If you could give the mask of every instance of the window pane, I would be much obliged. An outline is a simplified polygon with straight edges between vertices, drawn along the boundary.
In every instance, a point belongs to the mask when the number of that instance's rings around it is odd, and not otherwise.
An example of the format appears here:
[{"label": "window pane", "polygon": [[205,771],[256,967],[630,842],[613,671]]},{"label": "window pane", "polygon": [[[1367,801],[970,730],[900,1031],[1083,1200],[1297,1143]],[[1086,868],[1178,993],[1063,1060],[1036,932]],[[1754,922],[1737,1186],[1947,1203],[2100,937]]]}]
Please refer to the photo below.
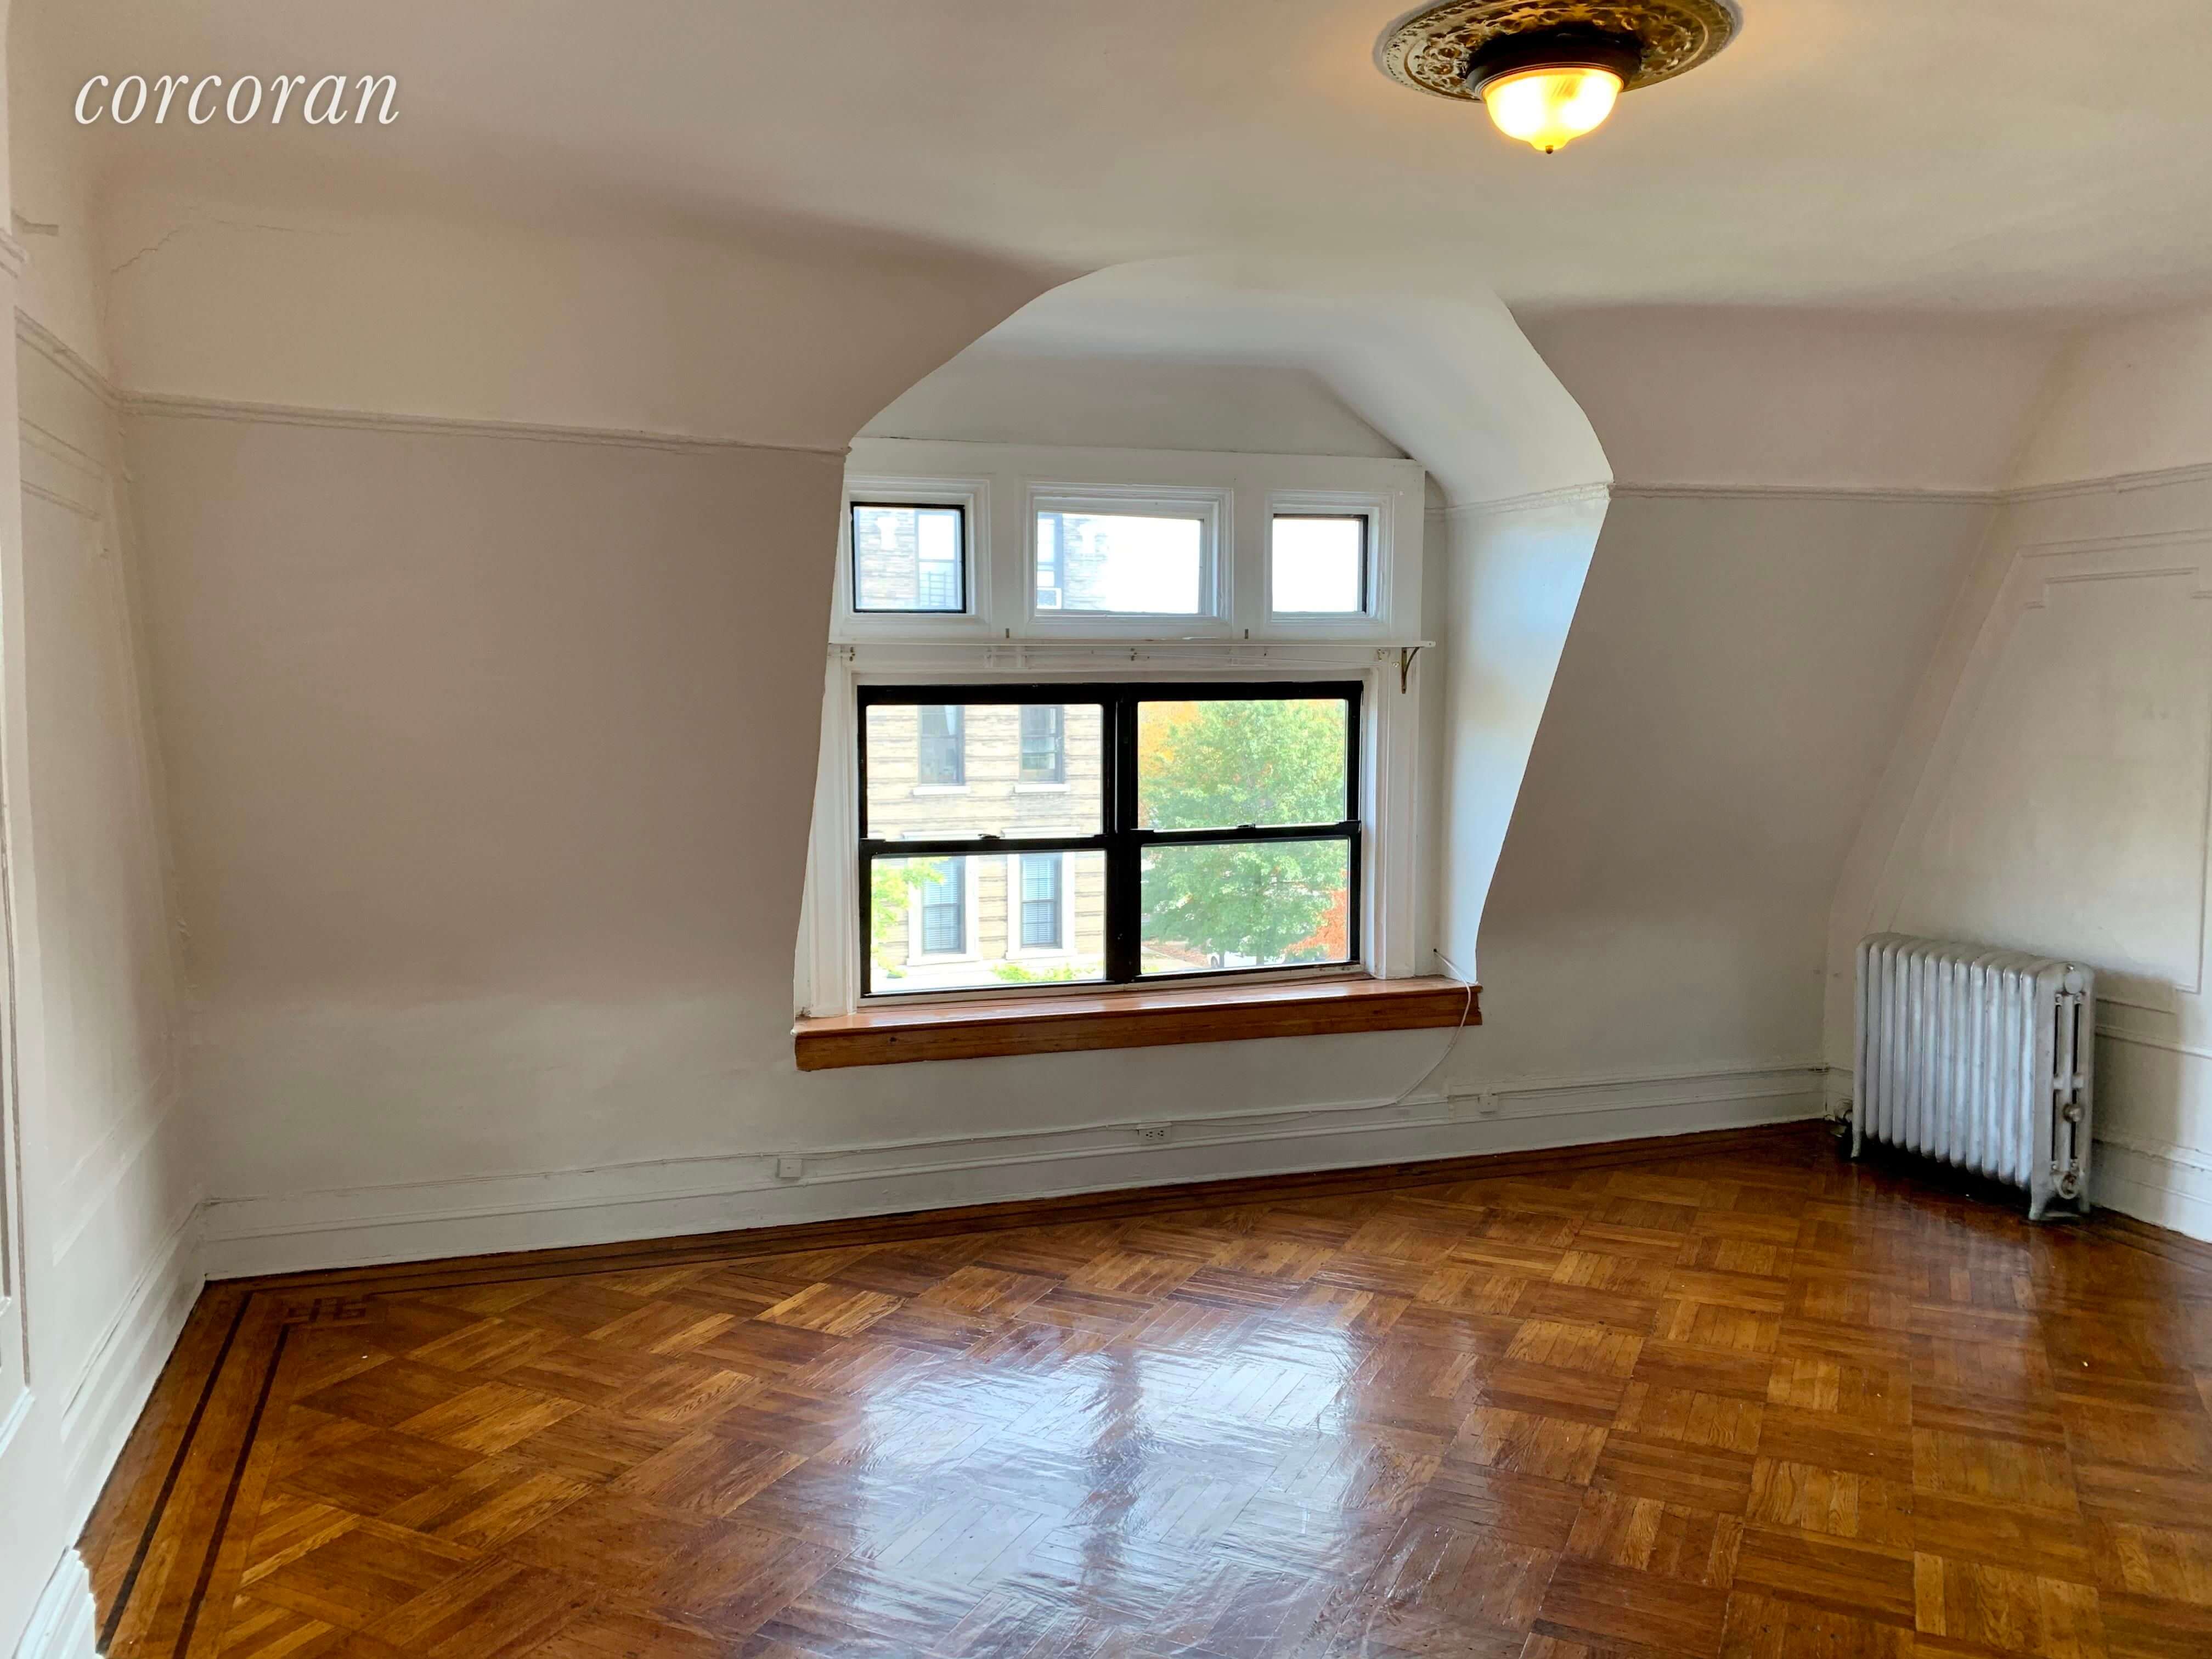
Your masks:
[{"label": "window pane", "polygon": [[1142,702],[1138,716],[1138,820],[1143,828],[1165,830],[1273,827],[1339,823],[1352,816],[1347,807],[1349,703],[1343,698]]},{"label": "window pane", "polygon": [[1363,515],[1278,515],[1273,519],[1271,542],[1272,607],[1277,614],[1356,615],[1364,611],[1364,552],[1367,523]]},{"label": "window pane", "polygon": [[865,611],[964,611],[963,512],[957,507],[854,504],[850,511],[854,608]]},{"label": "window pane", "polygon": [[1150,847],[1143,854],[1141,884],[1141,971],[1147,975],[1342,962],[1350,960],[1350,853],[1347,841],[1337,839]]},{"label": "window pane", "polygon": [[1095,850],[1042,854],[984,854],[920,858],[884,857],[872,860],[870,880],[870,988],[872,994],[1102,980],[1104,973],[1104,854]]},{"label": "window pane", "polygon": [[1162,615],[1200,615],[1206,610],[1204,589],[1206,521],[1197,517],[1042,512],[1037,514],[1036,589],[1039,611]]},{"label": "window pane", "polygon": [[1103,830],[1103,711],[1095,704],[876,704],[868,706],[865,725],[867,835],[878,840],[963,839],[988,835],[1016,837],[1093,836]]}]

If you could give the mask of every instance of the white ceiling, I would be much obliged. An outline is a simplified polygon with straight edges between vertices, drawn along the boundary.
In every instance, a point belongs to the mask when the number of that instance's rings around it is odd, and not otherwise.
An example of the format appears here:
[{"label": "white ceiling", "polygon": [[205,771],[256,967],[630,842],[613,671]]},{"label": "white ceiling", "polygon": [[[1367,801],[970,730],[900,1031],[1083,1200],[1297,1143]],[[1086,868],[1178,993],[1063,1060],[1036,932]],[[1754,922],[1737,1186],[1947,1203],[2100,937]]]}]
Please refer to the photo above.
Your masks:
[{"label": "white ceiling", "polygon": [[1419,96],[1383,80],[1370,53],[1400,0],[15,0],[54,41],[52,84],[15,94],[63,98],[94,72],[397,72],[400,119],[382,131],[165,126],[94,130],[108,179],[253,203],[374,201],[513,213],[581,227],[655,222],[709,230],[768,219],[835,222],[999,252],[1073,271],[1163,255],[1284,251],[1454,270],[1519,308],[1682,301],[2086,314],[2179,303],[2212,293],[2211,7],[2203,0],[2146,0],[2110,9],[2064,0],[1748,0],[1741,39],[1706,68],[1626,99],[1607,130],[1551,159],[1507,143],[1474,107]]}]

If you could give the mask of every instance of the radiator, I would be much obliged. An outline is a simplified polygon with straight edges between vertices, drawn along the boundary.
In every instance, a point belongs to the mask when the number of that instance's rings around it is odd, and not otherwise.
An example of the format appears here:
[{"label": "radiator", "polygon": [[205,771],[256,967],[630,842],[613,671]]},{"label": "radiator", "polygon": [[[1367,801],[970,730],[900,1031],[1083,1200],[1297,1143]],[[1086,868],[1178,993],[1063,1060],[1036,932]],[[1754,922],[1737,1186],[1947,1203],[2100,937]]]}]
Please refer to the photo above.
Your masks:
[{"label": "radiator", "polygon": [[2031,1218],[2040,1219],[2054,1200],[2089,1211],[2095,975],[2077,964],[2025,953],[1899,934],[1876,934],[1862,940],[1858,953],[1856,1099],[1852,1111],[1852,1155],[1869,1139],[1890,1145],[2027,1189]]}]

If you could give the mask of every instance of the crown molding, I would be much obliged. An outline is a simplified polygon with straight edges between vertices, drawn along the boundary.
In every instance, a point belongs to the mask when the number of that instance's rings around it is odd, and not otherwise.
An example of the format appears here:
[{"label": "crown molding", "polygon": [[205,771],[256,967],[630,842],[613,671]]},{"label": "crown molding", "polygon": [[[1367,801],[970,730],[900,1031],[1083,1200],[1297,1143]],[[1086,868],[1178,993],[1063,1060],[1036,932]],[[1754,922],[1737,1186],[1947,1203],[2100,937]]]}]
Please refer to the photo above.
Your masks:
[{"label": "crown molding", "polygon": [[1614,487],[1604,481],[1593,482],[1430,509],[1428,517],[1449,520],[1491,516],[1607,501],[1614,491]]},{"label": "crown molding", "polygon": [[829,457],[842,460],[848,452],[846,447],[795,445],[732,438],[713,438],[644,431],[315,408],[210,398],[174,394],[125,392],[119,401],[129,415],[407,433],[446,436],[474,436],[674,451],[754,451]]},{"label": "crown molding", "polygon": [[112,410],[121,407],[121,395],[98,366],[21,308],[15,310],[15,335],[18,343],[46,360]]},{"label": "crown molding", "polygon": [[1515,512],[1591,499],[1747,501],[1770,500],[1923,505],[2002,506],[2212,482],[2212,462],[2027,486],[1984,489],[1942,489],[1863,485],[1808,485],[1771,483],[1672,483],[1625,482],[1587,484],[1432,509],[1430,517],[1449,519]]},{"label": "crown molding", "polygon": [[1772,500],[1860,503],[1993,506],[2008,499],[2002,491],[1945,490],[1856,485],[1820,486],[1754,483],[1660,483],[1615,482],[1583,484],[1432,509],[1430,516],[1449,520],[1492,516],[1612,499],[1741,501]]},{"label": "crown molding", "polygon": [[2003,492],[2003,499],[2014,502],[2039,501],[2195,483],[2212,482],[2212,463],[2204,463],[2023,487]]},{"label": "crown molding", "polygon": [[1990,506],[2005,499],[2001,490],[1938,489],[1885,486],[1741,483],[1616,483],[1612,489],[1614,496],[1649,500],[1789,500],[1861,503]]}]

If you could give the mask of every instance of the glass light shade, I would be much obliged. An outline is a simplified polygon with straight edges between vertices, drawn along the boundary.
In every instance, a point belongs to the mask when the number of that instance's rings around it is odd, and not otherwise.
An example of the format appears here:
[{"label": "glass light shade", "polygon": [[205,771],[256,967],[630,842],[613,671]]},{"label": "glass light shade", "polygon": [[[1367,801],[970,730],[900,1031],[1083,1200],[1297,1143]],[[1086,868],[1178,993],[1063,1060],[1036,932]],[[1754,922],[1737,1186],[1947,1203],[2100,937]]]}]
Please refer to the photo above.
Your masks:
[{"label": "glass light shade", "polygon": [[1607,70],[1587,66],[1533,69],[1498,77],[1483,88],[1482,95],[1492,120],[1501,131],[1547,154],[1600,125],[1609,114],[1623,85],[1620,76]]}]

